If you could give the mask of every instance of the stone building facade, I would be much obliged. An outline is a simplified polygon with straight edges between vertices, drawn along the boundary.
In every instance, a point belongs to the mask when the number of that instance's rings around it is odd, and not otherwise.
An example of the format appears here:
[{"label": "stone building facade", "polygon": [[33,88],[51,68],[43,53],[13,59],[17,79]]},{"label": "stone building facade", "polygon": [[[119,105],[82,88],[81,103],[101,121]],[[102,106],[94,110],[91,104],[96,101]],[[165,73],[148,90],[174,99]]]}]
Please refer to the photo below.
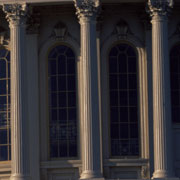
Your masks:
[{"label": "stone building facade", "polygon": [[90,180],[141,179],[176,180],[180,179],[180,145],[179,141],[180,135],[180,0],[62,0],[0,0],[1,7],[0,12],[0,180],[72,180],[83,179]]}]

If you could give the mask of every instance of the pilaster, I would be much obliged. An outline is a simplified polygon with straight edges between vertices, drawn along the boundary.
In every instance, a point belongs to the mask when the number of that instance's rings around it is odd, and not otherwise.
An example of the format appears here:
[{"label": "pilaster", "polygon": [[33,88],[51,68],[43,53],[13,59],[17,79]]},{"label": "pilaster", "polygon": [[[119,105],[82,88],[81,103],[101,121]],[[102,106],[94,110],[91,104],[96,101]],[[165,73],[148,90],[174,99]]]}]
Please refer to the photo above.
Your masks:
[{"label": "pilaster", "polygon": [[149,8],[149,12],[152,18],[152,67],[152,72],[153,94],[153,113],[154,135],[154,168],[153,179],[170,179],[174,176],[173,171],[172,152],[171,137],[172,133],[171,122],[171,115],[170,92],[170,77],[169,70],[168,37],[168,14],[173,5],[173,1],[167,1],[149,0],[148,3]]},{"label": "pilaster", "polygon": [[11,52],[11,111],[11,140],[12,146],[11,150],[12,158],[11,164],[12,162],[11,180],[27,180],[31,179],[29,173],[30,175],[29,168],[29,156],[28,147],[29,141],[28,136],[29,130],[28,132],[27,109],[27,94],[26,69],[26,65],[25,50],[26,52],[25,43],[25,32],[26,22],[27,8],[26,4],[4,4],[3,9],[6,14],[6,17],[9,22],[10,30]]},{"label": "pilaster", "polygon": [[101,170],[100,135],[99,105],[98,84],[98,64],[97,53],[96,30],[96,18],[99,11],[100,5],[99,0],[74,0],[75,5],[81,28],[81,74],[80,74],[82,81],[82,124],[81,128],[83,140],[82,138],[82,170],[81,179],[97,179],[102,178]]}]

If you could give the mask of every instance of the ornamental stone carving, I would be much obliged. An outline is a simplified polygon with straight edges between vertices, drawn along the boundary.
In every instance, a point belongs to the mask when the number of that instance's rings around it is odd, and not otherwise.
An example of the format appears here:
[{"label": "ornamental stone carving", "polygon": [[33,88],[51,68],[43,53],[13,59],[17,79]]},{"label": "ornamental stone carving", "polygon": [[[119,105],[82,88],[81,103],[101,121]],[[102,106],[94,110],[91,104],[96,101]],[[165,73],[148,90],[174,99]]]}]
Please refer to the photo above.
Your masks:
[{"label": "ornamental stone carving", "polygon": [[93,18],[93,16],[96,20],[96,15],[98,14],[100,7],[100,1],[98,0],[74,0],[75,7],[76,9],[76,13],[79,19],[84,18]]},{"label": "ornamental stone carving", "polygon": [[3,6],[3,10],[6,14],[6,17],[10,24],[10,26],[13,25],[24,25],[26,24],[27,8],[27,4],[25,3],[21,3],[23,4],[4,4]]},{"label": "ornamental stone carving", "polygon": [[150,13],[151,16],[160,15],[160,16],[167,15],[170,11],[173,6],[173,0],[148,0],[148,7],[147,12]]}]

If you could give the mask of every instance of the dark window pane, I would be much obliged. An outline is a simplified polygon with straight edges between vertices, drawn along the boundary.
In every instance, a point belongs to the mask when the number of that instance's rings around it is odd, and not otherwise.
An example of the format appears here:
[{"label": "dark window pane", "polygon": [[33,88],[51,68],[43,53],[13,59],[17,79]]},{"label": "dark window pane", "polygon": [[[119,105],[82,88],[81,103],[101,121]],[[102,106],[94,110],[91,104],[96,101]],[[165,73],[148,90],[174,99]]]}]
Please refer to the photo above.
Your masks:
[{"label": "dark window pane", "polygon": [[7,54],[7,50],[5,49],[0,49],[0,58],[5,58]]},{"label": "dark window pane", "polygon": [[129,154],[129,141],[127,140],[122,140],[121,143],[121,147],[120,151],[121,149],[121,155],[124,156],[130,155]]},{"label": "dark window pane", "polygon": [[112,107],[110,112],[111,122],[118,122],[119,120],[118,112],[118,108],[117,107],[113,107],[113,109]]},{"label": "dark window pane", "polygon": [[6,84],[6,80],[0,80],[0,94],[2,95],[7,94]]},{"label": "dark window pane", "polygon": [[10,63],[8,63],[8,78],[10,78]]},{"label": "dark window pane", "polygon": [[127,59],[126,54],[120,54],[118,57],[119,69],[119,73],[126,73],[127,71]]},{"label": "dark window pane", "polygon": [[8,160],[8,147],[6,146],[0,146],[0,161],[4,161]]},{"label": "dark window pane", "polygon": [[62,141],[59,146],[59,149],[60,153],[59,151],[60,157],[67,157],[68,153],[67,155],[67,146],[66,142],[63,143]]},{"label": "dark window pane", "polygon": [[119,50],[123,52],[126,51],[126,50],[128,46],[125,44],[121,44],[117,46]]},{"label": "dark window pane", "polygon": [[57,80],[56,75],[55,77],[51,77],[49,81],[50,81],[49,85],[50,84],[51,91],[57,91]]},{"label": "dark window pane", "polygon": [[119,128],[118,124],[111,124],[111,138],[114,139],[118,139],[119,137]]},{"label": "dark window pane", "polygon": [[49,63],[49,75],[51,76],[52,75],[56,75],[57,73],[57,61],[55,60],[50,60]]},{"label": "dark window pane", "polygon": [[137,69],[136,64],[136,57],[132,58],[128,58],[128,72],[131,73],[136,73],[136,67]]},{"label": "dark window pane", "polygon": [[75,125],[76,124],[70,124],[68,127],[68,139],[72,140],[76,140],[77,134],[76,128],[77,129]]},{"label": "dark window pane", "polygon": [[109,82],[110,80],[110,89],[112,90],[113,89],[117,89],[118,87],[117,75],[110,75],[109,79],[110,77]]},{"label": "dark window pane", "polygon": [[69,47],[66,52],[67,57],[70,57],[74,58],[74,53]]},{"label": "dark window pane", "polygon": [[135,91],[129,91],[129,105],[132,106],[136,106],[137,104],[137,92]]},{"label": "dark window pane", "polygon": [[52,93],[50,97],[50,106],[53,107],[57,107],[57,93]]},{"label": "dark window pane", "polygon": [[180,122],[180,108],[178,107],[172,107],[172,118],[173,122],[177,122],[175,123]]},{"label": "dark window pane", "polygon": [[58,58],[58,74],[65,74],[66,72],[66,57],[64,55],[60,55]]},{"label": "dark window pane", "polygon": [[123,139],[128,139],[129,130],[128,125],[128,124],[122,123],[124,124],[120,124],[120,137]]},{"label": "dark window pane", "polygon": [[173,73],[172,75],[171,73],[171,89],[179,89],[179,83],[180,83],[178,79],[178,74]]},{"label": "dark window pane", "polygon": [[4,60],[0,60],[0,78],[6,78],[6,61]]},{"label": "dark window pane", "polygon": [[58,46],[56,47],[56,51],[60,54],[64,54],[66,52],[67,48],[67,46],[59,45],[61,46]]},{"label": "dark window pane", "polygon": [[55,59],[56,58],[58,54],[56,50],[54,49],[52,50],[51,51],[49,54],[48,58],[50,58],[53,59],[51,58]]},{"label": "dark window pane", "polygon": [[7,125],[7,113],[6,112],[4,113],[0,113],[0,127],[3,127]]},{"label": "dark window pane", "polygon": [[120,106],[127,106],[128,102],[127,95],[127,91],[119,91],[119,98]]},{"label": "dark window pane", "polygon": [[138,122],[137,112],[137,108],[135,107],[130,107],[129,110],[129,121],[132,122]]},{"label": "dark window pane", "polygon": [[130,124],[130,138],[138,138],[138,124]]},{"label": "dark window pane", "polygon": [[74,58],[72,59],[68,59],[67,62],[67,73],[70,74],[75,74],[75,59]]},{"label": "dark window pane", "polygon": [[174,73],[178,73],[179,72],[180,73],[179,69],[180,70],[179,68],[179,64],[180,62],[178,61],[178,57],[173,57],[175,58],[171,57],[171,64],[170,62],[171,68],[171,74],[173,72]]},{"label": "dark window pane", "polygon": [[121,107],[119,108],[120,112],[120,121],[123,122],[128,122],[128,108],[126,107]]},{"label": "dark window pane", "polygon": [[57,110],[56,109],[52,109],[50,113],[51,119],[50,117],[51,122],[56,123],[57,123]]},{"label": "dark window pane", "polygon": [[115,46],[114,48],[112,48],[109,54],[109,56],[117,56],[118,54],[118,50]]},{"label": "dark window pane", "polygon": [[179,97],[180,99],[179,95],[179,91],[175,90],[176,91],[172,91],[171,96],[172,105],[175,106],[180,105],[179,99],[180,101]]},{"label": "dark window pane", "polygon": [[72,109],[68,109],[68,120],[74,122],[76,121],[76,109],[74,108],[70,108]]},{"label": "dark window pane", "polygon": [[128,56],[134,56],[135,58],[136,54],[134,50],[131,46],[129,46],[127,52]]},{"label": "dark window pane", "polygon": [[68,105],[69,107],[73,107],[76,106],[76,93],[72,92],[69,92],[68,95]]},{"label": "dark window pane", "polygon": [[58,90],[61,91],[65,91],[66,89],[66,76],[59,76],[58,79]]},{"label": "dark window pane", "polygon": [[118,91],[111,91],[110,94],[110,105],[113,106],[118,106]]},{"label": "dark window pane", "polygon": [[60,109],[59,112],[59,117],[60,123],[66,123],[67,119],[67,109]]},{"label": "dark window pane", "polygon": [[137,89],[137,85],[136,74],[131,74],[133,75],[129,75],[129,81],[128,79],[129,83],[129,89]]},{"label": "dark window pane", "polygon": [[77,142],[75,141],[70,141],[69,146],[70,151],[69,154],[70,157],[73,157],[77,156]]},{"label": "dark window pane", "polygon": [[117,73],[118,68],[117,64],[118,66],[117,62],[117,58],[115,57],[116,58],[111,58],[110,56],[109,61],[109,73]]},{"label": "dark window pane", "polygon": [[5,96],[0,96],[0,111],[6,111],[7,109],[7,97]]},{"label": "dark window pane", "polygon": [[7,144],[7,130],[6,129],[4,130],[5,129],[0,129],[0,144]]},{"label": "dark window pane", "polygon": [[68,91],[75,91],[76,87],[75,89],[75,76],[68,76]]},{"label": "dark window pane", "polygon": [[119,77],[119,89],[123,89],[121,90],[125,89],[123,90],[127,89],[127,75],[125,74],[120,74]]},{"label": "dark window pane", "polygon": [[58,157],[58,142],[56,141],[51,141],[50,150],[50,156],[53,158]]},{"label": "dark window pane", "polygon": [[66,107],[67,106],[67,102],[66,93],[64,92],[60,92],[59,95],[59,107]]}]

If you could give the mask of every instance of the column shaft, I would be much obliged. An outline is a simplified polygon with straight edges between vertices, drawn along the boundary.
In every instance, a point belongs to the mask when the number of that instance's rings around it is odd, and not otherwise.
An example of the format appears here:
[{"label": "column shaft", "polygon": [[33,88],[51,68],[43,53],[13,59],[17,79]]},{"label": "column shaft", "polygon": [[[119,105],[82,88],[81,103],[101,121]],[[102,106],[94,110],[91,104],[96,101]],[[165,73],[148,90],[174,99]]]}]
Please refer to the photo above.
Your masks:
[{"label": "column shaft", "polygon": [[81,110],[82,108],[82,124],[81,128],[82,136],[82,170],[81,179],[93,179],[102,178],[101,169],[100,141],[100,126],[99,111],[98,76],[98,64],[97,53],[96,30],[96,18],[98,10],[100,5],[99,0],[94,0],[90,1],[82,0],[83,1],[74,0],[77,13],[80,22],[81,30],[81,72],[80,77],[82,85],[81,87],[82,93]]},{"label": "column shaft", "polygon": [[96,25],[95,21],[84,20],[81,24],[81,44],[82,68],[83,74],[82,72],[83,84],[83,137],[84,135],[83,144],[84,148],[83,153],[84,153],[83,160],[83,173],[81,178],[88,178],[101,177],[100,158],[100,144],[99,111],[98,87],[97,56],[96,33]]},{"label": "column shaft", "polygon": [[167,17],[165,16],[155,15],[157,16],[153,16],[152,23],[152,37],[153,67],[153,107],[154,129],[154,165],[155,167],[154,178],[163,178],[172,176],[171,167],[172,167],[171,146],[170,138],[171,134],[171,125],[170,127],[171,119],[170,89],[169,66],[169,57],[168,50]]},{"label": "column shaft", "polygon": [[7,14],[7,18],[9,22],[10,28],[11,53],[11,130],[12,128],[11,137],[11,142],[12,146],[11,150],[12,158],[12,165],[11,180],[30,180],[29,171],[29,163],[28,144],[29,140],[28,139],[28,130],[27,107],[27,95],[26,72],[26,63],[25,50],[26,52],[25,43],[25,21],[24,16],[21,16],[24,6],[17,4],[13,5],[4,5],[4,10]]}]

